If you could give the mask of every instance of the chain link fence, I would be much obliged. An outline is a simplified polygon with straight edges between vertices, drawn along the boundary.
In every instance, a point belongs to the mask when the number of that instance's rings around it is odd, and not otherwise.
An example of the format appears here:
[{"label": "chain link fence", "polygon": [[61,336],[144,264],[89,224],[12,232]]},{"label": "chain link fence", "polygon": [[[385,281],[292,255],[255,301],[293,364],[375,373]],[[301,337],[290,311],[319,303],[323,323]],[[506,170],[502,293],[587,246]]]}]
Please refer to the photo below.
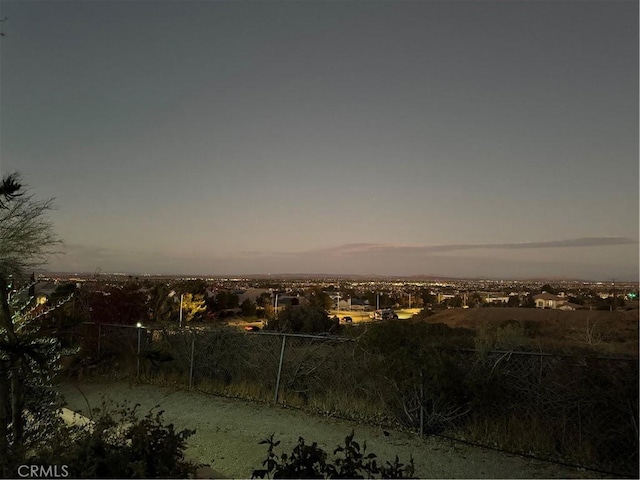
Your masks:
[{"label": "chain link fence", "polygon": [[638,479],[638,359],[601,357],[594,355],[574,356],[529,352],[408,347],[400,353],[386,354],[373,350],[355,339],[341,337],[198,329],[156,329],[115,325],[82,324],[70,342],[81,345],[82,354],[71,369],[75,375],[107,375],[112,378],[178,385],[211,393],[266,402],[274,402],[362,422],[409,428],[420,434],[434,434],[489,447]]},{"label": "chain link fence", "polygon": [[[426,432],[436,433],[482,445],[635,478],[638,474],[638,359],[585,356],[570,356],[541,353],[500,351],[441,351],[433,354],[447,360],[440,360],[441,369],[432,365],[422,372],[422,378],[412,398],[415,412],[409,424]],[[456,381],[455,386],[437,377],[445,371]]]}]

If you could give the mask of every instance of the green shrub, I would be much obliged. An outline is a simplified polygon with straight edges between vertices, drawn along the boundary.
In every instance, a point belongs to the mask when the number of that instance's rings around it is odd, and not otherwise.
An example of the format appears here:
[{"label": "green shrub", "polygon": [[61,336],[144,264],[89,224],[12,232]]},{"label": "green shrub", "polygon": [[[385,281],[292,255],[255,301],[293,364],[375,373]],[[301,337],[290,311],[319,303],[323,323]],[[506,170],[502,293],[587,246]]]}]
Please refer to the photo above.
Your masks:
[{"label": "green shrub", "polygon": [[314,442],[310,445],[306,445],[303,438],[299,438],[298,443],[290,455],[283,453],[279,458],[274,452],[274,448],[279,445],[281,441],[274,441],[273,435],[259,443],[268,445],[267,457],[262,464],[264,468],[253,471],[252,478],[347,478],[351,479],[372,478],[412,478],[414,471],[413,457],[407,465],[400,463],[397,455],[392,463],[387,461],[379,465],[375,453],[366,453],[366,441],[361,449],[359,444],[353,440],[354,431],[345,438],[345,446],[338,445],[333,454],[340,454],[331,462],[327,460],[327,453]]}]

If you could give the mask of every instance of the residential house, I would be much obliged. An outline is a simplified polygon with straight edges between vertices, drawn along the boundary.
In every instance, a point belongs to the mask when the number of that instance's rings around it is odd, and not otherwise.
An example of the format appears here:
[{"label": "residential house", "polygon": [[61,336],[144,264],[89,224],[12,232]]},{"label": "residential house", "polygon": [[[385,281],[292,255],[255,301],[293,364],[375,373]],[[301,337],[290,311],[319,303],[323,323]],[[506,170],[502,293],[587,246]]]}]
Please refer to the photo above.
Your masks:
[{"label": "residential house", "polygon": [[51,281],[42,281],[36,283],[32,288],[20,291],[17,295],[21,302],[27,302],[31,296],[35,297],[36,304],[40,305],[48,303],[49,299],[58,286],[57,282]]},{"label": "residential house", "polygon": [[538,308],[556,309],[563,310],[575,310],[582,306],[575,304],[571,303],[566,296],[562,292],[560,295],[556,295],[545,292],[542,293],[533,297],[537,309]]}]

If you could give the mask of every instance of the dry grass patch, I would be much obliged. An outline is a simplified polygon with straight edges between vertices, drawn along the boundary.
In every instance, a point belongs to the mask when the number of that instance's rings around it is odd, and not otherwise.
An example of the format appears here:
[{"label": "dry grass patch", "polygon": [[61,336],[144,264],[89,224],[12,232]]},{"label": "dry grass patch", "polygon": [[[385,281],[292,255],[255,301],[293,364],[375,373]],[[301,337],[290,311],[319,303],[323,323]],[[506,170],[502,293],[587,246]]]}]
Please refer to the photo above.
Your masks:
[{"label": "dry grass patch", "polygon": [[586,349],[609,355],[638,355],[638,311],[591,311],[587,310],[567,311],[526,308],[477,308],[475,309],[451,309],[438,313],[423,320],[430,323],[443,323],[451,327],[460,327],[472,329],[482,336],[487,331],[495,333],[509,324],[521,326],[526,339],[527,347],[548,351]]}]

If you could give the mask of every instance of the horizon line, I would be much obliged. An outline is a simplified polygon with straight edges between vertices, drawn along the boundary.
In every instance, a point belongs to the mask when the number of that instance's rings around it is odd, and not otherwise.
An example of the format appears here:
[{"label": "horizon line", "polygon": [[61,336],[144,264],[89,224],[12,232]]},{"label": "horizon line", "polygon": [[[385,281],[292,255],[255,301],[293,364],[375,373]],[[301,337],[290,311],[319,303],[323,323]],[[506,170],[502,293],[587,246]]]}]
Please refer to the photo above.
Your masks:
[{"label": "horizon line", "polygon": [[[248,274],[230,273],[226,274],[182,273],[151,273],[129,272],[106,272],[102,271],[98,273],[85,271],[45,271],[41,273],[64,275],[72,275],[92,277],[98,278],[102,276],[153,277],[168,277],[223,278],[272,278],[276,279],[285,277],[294,278],[314,278],[373,279],[377,278],[396,279],[425,279],[456,280],[461,281],[466,280],[515,281],[543,281],[586,282],[592,283],[597,282],[615,282],[615,277],[609,277],[597,279],[593,278],[584,278],[565,276],[543,275],[522,277],[510,276],[499,277],[493,276],[457,276],[437,274],[387,274],[373,273],[367,274],[345,273],[312,273],[308,272],[288,273],[252,273]],[[627,277],[620,277],[617,282],[634,283],[640,283],[640,277],[631,280]]]}]

